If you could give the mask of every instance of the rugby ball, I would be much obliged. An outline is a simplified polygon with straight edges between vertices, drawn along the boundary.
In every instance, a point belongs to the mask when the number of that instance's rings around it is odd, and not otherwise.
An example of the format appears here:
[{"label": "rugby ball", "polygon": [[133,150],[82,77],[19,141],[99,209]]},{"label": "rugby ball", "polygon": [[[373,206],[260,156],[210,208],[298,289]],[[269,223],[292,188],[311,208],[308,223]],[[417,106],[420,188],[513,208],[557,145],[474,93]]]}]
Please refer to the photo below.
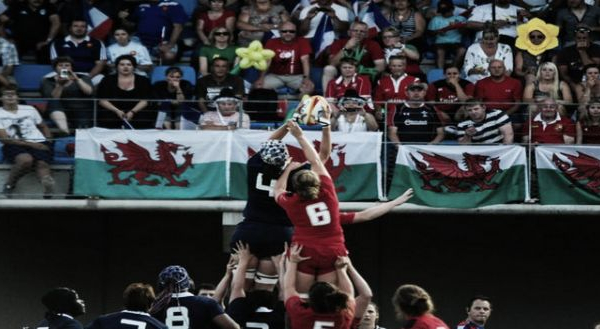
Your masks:
[{"label": "rugby ball", "polygon": [[318,124],[327,125],[329,124],[329,120],[324,117],[324,112],[327,111],[331,112],[329,103],[324,97],[320,96],[310,96],[303,100],[294,116],[296,120],[299,124],[308,125],[314,125]]}]

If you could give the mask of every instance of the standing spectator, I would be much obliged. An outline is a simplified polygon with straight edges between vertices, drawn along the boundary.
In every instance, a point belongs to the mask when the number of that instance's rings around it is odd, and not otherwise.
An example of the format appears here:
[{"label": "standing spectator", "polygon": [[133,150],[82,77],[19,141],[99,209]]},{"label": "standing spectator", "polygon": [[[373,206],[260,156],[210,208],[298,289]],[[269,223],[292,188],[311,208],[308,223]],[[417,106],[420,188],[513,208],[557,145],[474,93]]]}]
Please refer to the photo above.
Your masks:
[{"label": "standing spectator", "polygon": [[44,295],[41,301],[47,309],[44,320],[36,327],[38,328],[69,329],[84,329],[80,322],[74,319],[74,317],[85,314],[85,306],[84,301],[80,299],[76,291],[72,289],[64,287],[59,287],[53,289]]},{"label": "standing spectator", "polygon": [[373,112],[373,107],[371,97],[371,91],[372,89],[370,81],[367,77],[363,76],[357,74],[357,61],[351,58],[343,58],[339,65],[340,75],[336,80],[331,80],[327,86],[325,93],[325,98],[332,103],[336,103],[344,94],[347,89],[355,89],[361,97],[367,99],[367,103],[365,104],[366,110]]},{"label": "standing spectator", "polygon": [[420,52],[424,51],[426,46],[423,37],[426,30],[426,22],[423,16],[413,5],[410,0],[392,0],[393,5],[390,9],[384,8],[382,12],[390,23],[394,27],[400,32],[400,41],[404,44],[410,43],[416,46]]},{"label": "standing spectator", "polygon": [[153,63],[148,51],[143,45],[136,41],[131,40],[129,31],[124,26],[114,28],[113,36],[116,42],[107,48],[107,56],[108,64],[112,72],[110,73],[114,73],[115,67],[115,59],[122,55],[131,55],[135,57],[138,64],[135,73],[146,76],[152,71]]},{"label": "standing spectator", "polygon": [[229,88],[233,89],[235,97],[241,99],[244,93],[244,82],[240,77],[229,74],[229,61],[225,58],[219,57],[214,59],[211,68],[211,74],[206,75],[197,80],[196,87],[196,95],[198,99],[198,103],[199,107],[203,113],[210,111],[216,111],[216,106],[213,101],[216,96],[220,93],[223,88]]},{"label": "standing spectator", "polygon": [[104,329],[108,328],[115,329],[130,329],[134,327],[149,329],[168,329],[168,327],[151,316],[147,313],[155,299],[154,291],[151,285],[140,283],[132,283],[126,287],[123,293],[123,299],[125,310],[109,314],[98,317],[90,324],[85,329]]},{"label": "standing spectator", "polygon": [[460,78],[460,72],[457,66],[453,65],[447,65],[444,70],[446,79],[439,80],[432,83],[428,87],[426,99],[430,101],[438,102],[434,106],[444,124],[450,124],[458,121],[456,115],[462,105],[455,103],[463,102],[474,95],[475,85],[467,80]]},{"label": "standing spectator", "polygon": [[324,17],[328,16],[331,20],[336,37],[338,37],[346,33],[350,25],[349,9],[336,3],[331,0],[318,0],[309,6],[303,8],[299,15],[300,23],[300,35],[308,39],[312,39],[314,37],[318,27]]},{"label": "standing spectator", "polygon": [[213,100],[217,107],[216,111],[210,111],[203,114],[200,120],[200,129],[205,130],[221,130],[250,129],[250,118],[247,113],[239,113],[239,104],[241,103],[241,99],[236,96],[231,88],[222,88],[218,96],[213,99]]},{"label": "standing spectator", "polygon": [[568,83],[572,90],[575,90],[577,85],[581,81],[584,74],[584,66],[591,64],[600,64],[600,45],[594,44],[590,38],[590,34],[591,30],[587,28],[578,28],[575,35],[576,41],[575,45],[569,46],[562,49],[557,55],[557,61],[556,61],[559,71],[562,80]]},{"label": "standing spectator", "polygon": [[511,0],[497,0],[495,6],[495,20],[493,21],[492,12],[493,14],[492,4],[488,3],[476,6],[473,10],[467,23],[467,27],[473,30],[478,31],[475,39],[479,40],[484,37],[483,34],[485,33],[486,25],[491,23],[498,31],[499,37],[499,42],[507,45],[514,46],[517,34],[516,27],[521,21],[520,20],[524,17],[529,16],[529,14],[524,8],[511,4]]},{"label": "standing spectator", "polygon": [[391,27],[384,28],[381,33],[382,42],[384,47],[383,49],[386,63],[388,65],[392,56],[406,57],[406,63],[405,72],[408,74],[419,78],[425,80],[426,77],[422,71],[419,64],[420,54],[416,47],[410,44],[405,44],[401,42],[400,36],[397,28]]},{"label": "standing spectator", "polygon": [[209,9],[205,11],[203,10],[195,10],[194,17],[196,24],[196,32],[199,39],[204,45],[212,45],[214,40],[210,40],[209,35],[211,31],[218,27],[224,27],[232,36],[234,32],[236,21],[236,15],[233,11],[225,9],[225,0],[209,0]]},{"label": "standing spectator", "polygon": [[371,113],[367,113],[364,108],[366,101],[365,99],[359,96],[355,89],[347,89],[344,94],[344,95],[338,102],[338,107],[339,111],[332,116],[331,121],[331,127],[332,131],[337,131],[347,133],[373,131],[377,131],[378,125],[375,118]]},{"label": "standing spectator", "polygon": [[54,60],[60,56],[69,56],[73,61],[73,71],[89,74],[94,84],[98,84],[103,78],[102,73],[106,64],[106,50],[103,43],[96,39],[90,37],[87,33],[87,24],[86,20],[82,18],[74,19],[70,24],[69,33],[66,37],[53,41],[51,48],[51,59]]},{"label": "standing spectator", "polygon": [[484,329],[492,311],[492,306],[489,298],[482,296],[477,296],[472,298],[466,308],[467,318],[466,320],[462,321],[457,325],[457,329]]},{"label": "standing spectator", "polygon": [[312,52],[310,43],[307,39],[297,36],[297,29],[295,24],[291,22],[286,22],[281,24],[279,31],[281,37],[270,39],[266,44],[264,48],[274,50],[275,56],[271,59],[267,72],[263,71],[258,79],[254,84],[256,88],[277,89],[286,86],[300,92],[300,98],[304,95],[310,95],[314,90],[314,84],[310,78],[310,56]]},{"label": "standing spectator", "polygon": [[133,25],[133,22],[137,23],[137,35],[140,39],[143,45],[149,50],[150,54],[160,58],[161,65],[170,64],[176,61],[178,50],[178,43],[180,35],[183,30],[183,25],[188,21],[188,17],[183,8],[180,4],[174,1],[166,0],[150,0],[145,3],[139,4],[131,16],[128,12],[121,12],[120,16],[125,24]]},{"label": "standing spectator", "polygon": [[490,25],[487,25],[483,31],[481,41],[473,44],[467,49],[463,66],[463,71],[466,76],[466,79],[473,83],[491,75],[488,69],[491,60],[495,59],[503,61],[507,71],[507,74],[510,75],[513,69],[513,54],[510,46],[498,42],[498,31]]},{"label": "standing spectator", "polygon": [[515,124],[523,122],[522,114],[519,110],[521,105],[523,90],[521,82],[507,75],[506,69],[503,60],[495,59],[490,62],[489,66],[490,76],[478,81],[475,86],[475,97],[479,98],[485,103],[486,107],[493,109],[501,109],[511,117],[511,121]]},{"label": "standing spectator", "polygon": [[60,18],[52,4],[47,4],[42,0],[28,0],[24,1],[12,1],[8,9],[0,15],[0,23],[5,30],[9,26],[19,54],[21,57],[31,51],[35,53],[37,63],[42,64],[50,63],[49,52],[49,46],[60,31]]},{"label": "standing spectator", "polygon": [[242,8],[237,21],[237,27],[240,32],[238,35],[238,44],[243,47],[248,46],[253,40],[264,41],[271,38],[269,34],[273,35],[272,31],[277,31],[281,24],[290,20],[289,14],[283,6],[278,4],[273,4],[272,0],[250,0],[250,5]]},{"label": "standing spectator", "polygon": [[49,99],[47,109],[49,116],[64,136],[70,134],[69,126],[77,128],[87,128],[92,126],[93,107],[92,102],[83,100],[91,97],[94,91],[92,82],[88,75],[73,72],[73,60],[69,57],[56,57],[53,63],[54,71],[52,75],[44,78],[41,82],[41,91],[42,97]]},{"label": "standing spectator", "polygon": [[378,73],[384,72],[385,67],[385,63],[383,51],[377,42],[371,39],[367,38],[368,34],[368,25],[360,21],[355,21],[350,25],[349,38],[345,38],[334,41],[330,47],[329,64],[324,69],[322,81],[322,86],[327,86],[330,80],[334,78],[338,73],[336,69],[342,58],[353,58],[358,64],[357,74],[368,75],[373,79]]},{"label": "standing spectator", "polygon": [[19,65],[19,60],[17,51],[15,45],[0,36],[0,88],[8,86],[11,83],[15,83],[13,75],[15,65]]},{"label": "standing spectator", "polygon": [[145,128],[147,129],[155,127],[156,114],[149,107],[148,99],[151,99],[151,87],[149,79],[140,75],[134,74],[137,63],[134,57],[130,55],[122,55],[115,60],[117,73],[105,77],[98,86],[98,98],[102,98],[99,102],[101,108],[98,114],[98,125],[107,128]]},{"label": "standing spectator", "polygon": [[550,98],[537,99],[537,107],[538,113],[523,126],[523,143],[544,144],[542,143],[557,144],[574,144],[576,135],[575,124],[569,118],[561,116],[558,112],[558,105],[554,99]]},{"label": "standing spectator", "polygon": [[52,137],[36,108],[28,105],[19,105],[16,85],[10,85],[2,89],[2,107],[0,107],[0,139],[4,145],[2,150],[5,158],[13,164],[3,187],[3,192],[8,198],[13,191],[18,180],[34,168],[43,188],[44,198],[51,198],[54,186],[54,182],[49,164],[52,160],[52,148],[48,139]]},{"label": "standing spectator", "polygon": [[454,6],[451,0],[442,0],[438,2],[438,14],[429,22],[428,29],[435,37],[436,59],[437,67],[442,69],[445,65],[446,57],[448,53],[454,56],[454,65],[458,66],[462,64],[466,50],[462,44],[462,35],[460,31],[461,24],[467,21],[465,17],[458,15],[454,15]]},{"label": "standing spectator", "polygon": [[210,44],[202,47],[199,51],[199,69],[200,75],[205,76],[210,73],[209,69],[213,64],[214,58],[224,58],[226,59],[235,66],[238,63],[239,59],[236,54],[237,47],[233,43],[233,37],[231,32],[224,27],[217,27],[209,33]]},{"label": "standing spectator", "polygon": [[[388,71],[391,73],[380,78],[376,86],[374,100],[376,102],[377,108],[382,109],[385,107],[385,103],[387,103],[387,109],[388,113],[396,107],[395,103],[399,103],[408,98],[407,89],[412,83],[419,81],[419,79],[413,76],[408,75],[405,71],[406,65],[406,59],[398,56],[393,56],[389,58],[388,65]],[[377,117],[378,121],[382,119],[381,117]],[[381,111],[376,111],[376,116]]]},{"label": "standing spectator", "polygon": [[427,329],[447,329],[449,328],[443,321],[432,314],[434,310],[434,304],[429,294],[422,288],[416,285],[410,284],[406,284],[400,286],[396,291],[392,299],[392,302],[398,316],[410,321],[408,322],[412,324],[411,326],[405,326],[406,329],[412,328]]},{"label": "standing spectator", "polygon": [[586,111],[581,114],[576,124],[576,144],[600,144],[600,99],[596,98],[590,100],[586,107]]},{"label": "standing spectator", "polygon": [[556,15],[556,25],[559,25],[561,36],[560,41],[563,46],[569,46],[576,41],[576,28],[581,27],[585,27],[589,29],[591,33],[591,39],[595,41],[600,39],[600,8],[596,5],[587,5],[584,0],[566,0],[567,7],[559,9]]},{"label": "standing spectator", "polygon": [[494,143],[512,144],[514,139],[514,135],[511,123],[509,118],[503,111],[494,109],[486,110],[486,106],[480,100],[472,99],[466,100],[465,108],[468,118],[457,125],[458,142],[462,144],[481,143],[489,144]]},{"label": "standing spectator", "polygon": [[158,117],[156,127],[168,129],[181,129],[181,119],[182,115],[194,111],[191,107],[191,102],[194,96],[194,88],[191,82],[182,79],[183,73],[181,69],[176,66],[171,66],[165,72],[166,80],[158,81],[153,85],[154,97],[159,100]]}]

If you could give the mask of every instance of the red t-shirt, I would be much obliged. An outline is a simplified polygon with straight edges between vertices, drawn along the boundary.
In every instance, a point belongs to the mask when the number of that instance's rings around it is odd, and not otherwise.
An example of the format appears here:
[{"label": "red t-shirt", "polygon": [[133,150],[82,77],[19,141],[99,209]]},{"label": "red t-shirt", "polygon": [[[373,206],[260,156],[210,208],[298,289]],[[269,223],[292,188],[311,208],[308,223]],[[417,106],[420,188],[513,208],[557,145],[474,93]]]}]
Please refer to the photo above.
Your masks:
[{"label": "red t-shirt", "polygon": [[[368,67],[374,67],[374,60],[384,59],[384,53],[382,49],[376,41],[369,39],[364,39],[361,45],[364,49],[364,53],[359,64]],[[330,47],[330,56],[333,57],[334,56],[343,49],[349,39],[345,38],[333,42]]]},{"label": "red t-shirt", "polygon": [[336,79],[329,81],[326,89],[325,96],[327,98],[335,98],[337,102],[342,96],[343,97],[346,90],[349,89],[353,89],[357,91],[360,97],[367,98],[371,98],[371,83],[368,77],[363,76],[359,75],[355,75],[355,76],[349,84],[345,85],[341,76]]},{"label": "red t-shirt", "polygon": [[225,27],[227,18],[231,17],[235,17],[235,12],[228,10],[224,10],[223,14],[215,20],[211,20],[208,15],[207,11],[200,12],[196,14],[196,22],[201,18],[204,22],[203,31],[207,37],[213,29],[217,27]]},{"label": "red t-shirt", "polygon": [[275,55],[272,59],[268,71],[270,73],[280,75],[296,75],[303,74],[301,59],[302,56],[309,55],[313,52],[310,44],[306,38],[296,38],[290,43],[285,43],[279,38],[267,40],[265,48],[275,51]]},{"label": "red t-shirt", "polygon": [[292,296],[286,300],[285,306],[291,322],[291,328],[296,329],[350,329],[353,321],[355,310],[355,303],[353,299],[349,300],[348,304],[348,308],[337,313],[327,314],[315,313],[308,304],[304,302],[297,296]]},{"label": "red t-shirt", "polygon": [[531,124],[531,137],[530,141],[533,143],[564,144],[563,136],[565,135],[575,137],[576,133],[575,124],[569,118],[561,117],[557,113],[557,119],[549,123],[544,124],[541,120],[539,113],[533,120],[532,122],[526,122],[523,127],[523,135],[529,135],[529,127]]},{"label": "red t-shirt", "polygon": [[448,325],[446,324],[440,319],[431,314],[427,314],[417,317],[409,318],[408,323],[414,322],[410,329],[449,329]]},{"label": "red t-shirt", "polygon": [[[506,102],[512,103],[517,102],[521,102],[523,93],[522,85],[520,81],[511,77],[507,77],[501,82],[495,82],[490,76],[477,82],[475,86],[475,97],[482,99],[485,102],[488,109],[500,109],[506,111],[515,105],[513,104],[502,104]],[[493,103],[495,102],[501,102],[499,103]]]},{"label": "red t-shirt", "polygon": [[388,111],[392,110],[396,106],[392,103],[399,103],[404,100],[408,99],[406,92],[408,86],[414,82],[420,80],[418,78],[405,74],[394,80],[391,76],[384,76],[379,79],[375,90],[374,101],[380,107],[384,102],[388,102]]}]

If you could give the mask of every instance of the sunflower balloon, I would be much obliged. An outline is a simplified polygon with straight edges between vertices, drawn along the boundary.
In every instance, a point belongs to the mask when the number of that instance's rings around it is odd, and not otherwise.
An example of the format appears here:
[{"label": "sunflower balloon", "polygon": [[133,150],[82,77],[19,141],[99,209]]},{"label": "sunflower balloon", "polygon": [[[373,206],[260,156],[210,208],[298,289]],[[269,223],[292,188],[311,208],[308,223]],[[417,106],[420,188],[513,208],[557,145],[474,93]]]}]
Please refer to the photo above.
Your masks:
[{"label": "sunflower balloon", "polygon": [[559,27],[555,25],[549,24],[538,18],[534,18],[525,24],[522,24],[517,27],[517,34],[518,34],[515,45],[519,49],[525,50],[532,55],[536,56],[548,50],[558,47],[559,43],[558,42]]},{"label": "sunflower balloon", "polygon": [[253,67],[261,71],[265,71],[267,68],[267,60],[271,59],[275,54],[272,50],[268,49],[264,49],[260,41],[255,40],[246,48],[240,48],[236,49],[236,53],[241,59],[239,64],[240,68],[245,69],[251,67]]}]

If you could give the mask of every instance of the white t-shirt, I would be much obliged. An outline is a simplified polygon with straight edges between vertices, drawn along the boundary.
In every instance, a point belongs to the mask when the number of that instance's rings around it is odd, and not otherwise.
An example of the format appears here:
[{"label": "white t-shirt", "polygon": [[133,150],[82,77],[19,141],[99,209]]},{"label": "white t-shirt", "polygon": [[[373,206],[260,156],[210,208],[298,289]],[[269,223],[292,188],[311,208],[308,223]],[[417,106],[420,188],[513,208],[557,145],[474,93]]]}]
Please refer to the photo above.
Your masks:
[{"label": "white t-shirt", "polygon": [[0,107],[0,129],[4,129],[10,138],[20,140],[35,142],[43,142],[47,140],[37,126],[42,123],[42,119],[38,111],[34,107],[27,105],[18,105],[18,109],[15,113],[7,111],[2,107]]},{"label": "white t-shirt", "polygon": [[[117,58],[122,55],[132,55],[136,60],[138,65],[152,65],[153,63],[146,47],[139,43],[132,41],[131,40],[127,46],[121,46],[117,43],[110,45],[107,49],[107,59],[109,64],[114,64],[116,59]],[[136,74],[137,73],[147,76],[147,74],[140,70],[136,70]]]},{"label": "white t-shirt", "polygon": [[[335,14],[339,20],[349,22],[349,10],[345,7],[334,3],[330,6],[335,12]],[[310,28],[308,32],[304,37],[307,38],[311,38],[313,37],[324,14],[323,12],[318,12],[313,18],[310,23]],[[303,8],[300,14],[299,19],[301,20],[306,19],[309,11],[313,8],[318,6],[317,4],[313,4],[313,5]]]},{"label": "white t-shirt", "polygon": [[[502,20],[507,21],[512,24],[503,27],[498,30],[500,34],[515,38],[517,35],[516,29],[517,19],[517,12],[524,9],[514,5],[509,5],[508,9],[496,6],[496,20],[498,21]],[[475,7],[468,21],[471,21],[484,23],[487,21],[492,21],[492,4],[486,4]],[[480,30],[476,35],[476,41],[480,40],[482,36],[482,32]]]}]

